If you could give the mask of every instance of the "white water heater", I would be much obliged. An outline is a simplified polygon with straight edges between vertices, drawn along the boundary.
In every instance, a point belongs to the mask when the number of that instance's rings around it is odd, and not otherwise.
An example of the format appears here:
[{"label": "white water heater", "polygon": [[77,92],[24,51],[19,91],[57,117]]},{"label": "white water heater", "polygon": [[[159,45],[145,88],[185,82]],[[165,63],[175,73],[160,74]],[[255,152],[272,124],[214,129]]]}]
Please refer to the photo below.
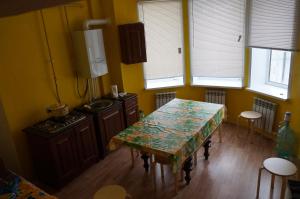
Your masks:
[{"label": "white water heater", "polygon": [[74,48],[76,59],[76,66],[78,74],[82,77],[89,78],[95,78],[107,74],[108,72],[105,53],[104,46],[102,29],[95,29],[93,30],[76,31],[72,33]]}]

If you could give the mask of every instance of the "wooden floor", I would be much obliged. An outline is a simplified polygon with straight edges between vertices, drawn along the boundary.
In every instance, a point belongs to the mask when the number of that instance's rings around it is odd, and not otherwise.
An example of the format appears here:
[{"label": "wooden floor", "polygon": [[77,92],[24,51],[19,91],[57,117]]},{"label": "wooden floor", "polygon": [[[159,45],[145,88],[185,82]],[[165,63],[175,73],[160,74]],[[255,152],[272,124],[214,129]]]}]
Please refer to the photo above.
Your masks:
[{"label": "wooden floor", "polygon": [[[58,192],[52,193],[62,199],[91,199],[94,193],[100,188],[105,185],[116,184],[122,185],[131,194],[133,199],[154,198],[165,199],[169,198],[210,199],[220,198],[221,199],[255,199],[258,169],[264,159],[272,156],[273,144],[270,140],[266,139],[259,135],[254,136],[251,145],[245,129],[240,130],[240,137],[236,137],[236,130],[235,126],[228,124],[223,124],[223,143],[219,143],[216,134],[213,138],[212,147],[210,150],[210,157],[208,161],[204,160],[202,148],[198,154],[198,164],[191,173],[192,179],[190,185],[186,186],[184,183],[180,183],[179,193],[175,196],[173,176],[169,168],[165,166],[165,184],[161,183],[160,172],[159,166],[157,166],[157,189],[155,192],[151,179],[151,175],[145,173],[142,165],[143,161],[138,157],[135,167],[131,170],[130,151],[125,147],[111,154],[105,159],[93,166]],[[279,198],[280,186],[280,179],[276,178],[273,196],[270,193],[270,176],[263,172],[261,186],[260,198]]]}]

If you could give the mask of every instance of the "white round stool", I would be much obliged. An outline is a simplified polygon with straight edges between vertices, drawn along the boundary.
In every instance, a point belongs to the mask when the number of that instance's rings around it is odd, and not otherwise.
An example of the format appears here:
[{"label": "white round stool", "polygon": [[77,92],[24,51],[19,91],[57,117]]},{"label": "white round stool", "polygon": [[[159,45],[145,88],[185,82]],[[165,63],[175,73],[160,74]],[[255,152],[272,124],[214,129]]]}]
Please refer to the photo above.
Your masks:
[{"label": "white round stool", "polygon": [[262,117],[262,114],[258,112],[252,111],[245,111],[241,113],[240,114],[238,117],[237,127],[239,128],[239,122],[240,118],[243,118],[248,120],[248,133],[250,132],[252,136],[254,133],[254,122]]},{"label": "white round stool", "polygon": [[275,176],[283,177],[282,178],[282,183],[280,199],[284,199],[285,195],[287,181],[287,177],[292,176],[296,174],[297,170],[296,166],[291,162],[285,159],[281,158],[269,158],[265,160],[264,159],[263,165],[259,170],[258,178],[257,191],[256,198],[259,198],[260,183],[261,175],[262,170],[265,170],[272,174],[271,183],[271,189],[275,188],[274,187]]},{"label": "white round stool", "polygon": [[107,185],[109,186],[105,186],[98,190],[94,195],[93,199],[122,199],[131,198],[131,197],[122,186],[116,185]]}]

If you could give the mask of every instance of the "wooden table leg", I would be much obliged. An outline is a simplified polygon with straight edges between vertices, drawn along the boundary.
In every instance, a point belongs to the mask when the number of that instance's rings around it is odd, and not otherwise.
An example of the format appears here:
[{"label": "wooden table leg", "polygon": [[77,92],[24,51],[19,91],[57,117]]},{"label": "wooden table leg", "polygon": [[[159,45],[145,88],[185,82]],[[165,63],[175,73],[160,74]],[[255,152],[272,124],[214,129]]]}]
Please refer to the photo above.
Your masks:
[{"label": "wooden table leg", "polygon": [[284,199],[285,198],[286,186],[287,182],[286,177],[282,177],[282,183],[281,192],[280,199]]},{"label": "wooden table leg", "polygon": [[260,185],[261,176],[261,173],[264,168],[262,166],[259,170],[258,178],[257,187],[256,199],[260,198],[259,197]]},{"label": "wooden table leg", "polygon": [[205,150],[204,151],[205,160],[208,160],[209,154],[209,149],[211,142],[210,138],[208,138],[208,139],[203,146]]},{"label": "wooden table leg", "polygon": [[272,175],[271,178],[271,189],[274,189],[275,175],[274,174],[270,174]]},{"label": "wooden table leg", "polygon": [[192,170],[192,156],[190,156],[190,158],[189,156],[185,162],[184,161],[183,170],[184,170],[186,175],[185,176],[186,185],[188,185],[190,183],[191,179],[190,173]]},{"label": "wooden table leg", "polygon": [[143,165],[146,172],[150,171],[149,170],[149,165],[148,161],[149,157],[147,154],[148,153],[142,153],[142,156],[141,157],[144,161],[144,165]]}]

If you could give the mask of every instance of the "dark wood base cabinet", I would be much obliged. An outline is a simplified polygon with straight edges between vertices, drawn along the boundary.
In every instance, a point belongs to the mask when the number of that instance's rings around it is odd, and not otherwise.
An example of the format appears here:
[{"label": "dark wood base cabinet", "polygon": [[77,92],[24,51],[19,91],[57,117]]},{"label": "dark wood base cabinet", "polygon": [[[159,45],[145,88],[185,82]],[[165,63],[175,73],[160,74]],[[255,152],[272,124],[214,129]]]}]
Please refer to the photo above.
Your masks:
[{"label": "dark wood base cabinet", "polygon": [[46,136],[42,133],[30,128],[23,130],[27,133],[35,170],[38,176],[41,181],[54,187],[60,188],[73,178],[77,176],[88,167],[97,162],[99,159],[95,134],[93,121],[91,116],[87,116],[86,118],[73,126],[69,127],[61,132]]},{"label": "dark wood base cabinet", "polygon": [[113,105],[104,110],[98,111],[94,113],[94,118],[96,133],[98,144],[100,158],[104,158],[108,153],[109,152],[108,145],[111,138],[116,135],[123,130],[124,130],[125,126],[124,123],[124,119],[122,105],[120,102],[115,101]]}]

